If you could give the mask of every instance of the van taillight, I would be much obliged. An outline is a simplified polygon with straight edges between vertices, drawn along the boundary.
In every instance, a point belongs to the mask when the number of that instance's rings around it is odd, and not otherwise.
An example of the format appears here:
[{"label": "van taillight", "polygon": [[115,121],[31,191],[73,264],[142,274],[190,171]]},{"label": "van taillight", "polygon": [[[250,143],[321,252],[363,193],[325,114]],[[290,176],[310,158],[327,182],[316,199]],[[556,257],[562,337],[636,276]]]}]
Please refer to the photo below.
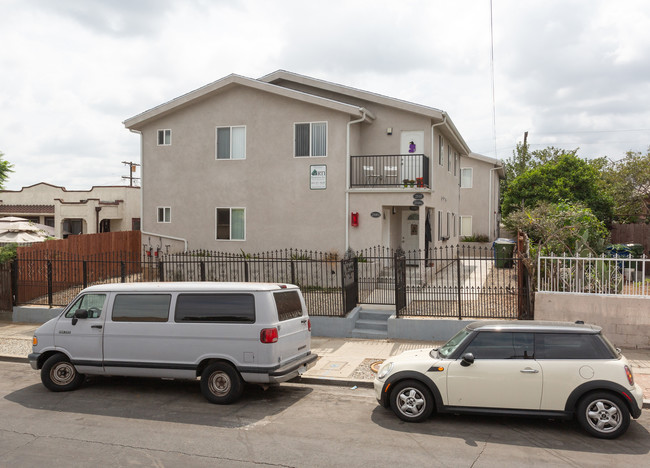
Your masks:
[{"label": "van taillight", "polygon": [[311,322],[309,318],[308,321],[308,331],[311,332]]},{"label": "van taillight", "polygon": [[277,328],[269,328],[267,329],[262,329],[260,333],[260,341],[263,343],[274,343],[278,341],[278,332]]},{"label": "van taillight", "polygon": [[630,386],[634,386],[634,379],[633,374],[629,367],[626,364],[624,367],[627,378],[630,385]]}]

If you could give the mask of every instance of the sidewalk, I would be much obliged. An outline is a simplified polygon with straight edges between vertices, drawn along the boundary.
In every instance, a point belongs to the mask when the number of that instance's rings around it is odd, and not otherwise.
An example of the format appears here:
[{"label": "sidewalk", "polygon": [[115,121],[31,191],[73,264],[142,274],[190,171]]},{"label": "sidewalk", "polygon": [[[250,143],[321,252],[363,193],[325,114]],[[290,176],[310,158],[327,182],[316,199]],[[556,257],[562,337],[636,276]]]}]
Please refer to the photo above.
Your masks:
[{"label": "sidewalk", "polygon": [[[315,365],[301,377],[301,381],[310,384],[316,384],[371,388],[375,373],[381,362],[392,356],[408,350],[438,346],[443,343],[432,342],[395,340],[369,340],[350,338],[338,338],[312,337],[311,350],[320,357]],[[27,362],[27,356],[31,351],[32,332],[40,325],[8,322],[0,322],[0,361]],[[650,349],[623,349],[623,353],[630,363],[637,383],[644,389],[644,408],[650,408]]]}]

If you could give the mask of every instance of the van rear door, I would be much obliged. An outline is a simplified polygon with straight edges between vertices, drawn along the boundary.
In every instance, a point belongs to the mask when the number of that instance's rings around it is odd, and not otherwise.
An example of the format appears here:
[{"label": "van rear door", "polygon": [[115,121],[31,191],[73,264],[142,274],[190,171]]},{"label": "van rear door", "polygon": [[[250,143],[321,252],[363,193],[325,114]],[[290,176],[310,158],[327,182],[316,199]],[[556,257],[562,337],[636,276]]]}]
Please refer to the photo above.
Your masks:
[{"label": "van rear door", "polygon": [[277,344],[280,361],[283,364],[306,354],[310,351],[310,342],[311,334],[309,324],[309,320],[303,298],[299,290],[294,289],[292,290],[278,291],[273,294],[279,320],[278,333],[278,340]]}]

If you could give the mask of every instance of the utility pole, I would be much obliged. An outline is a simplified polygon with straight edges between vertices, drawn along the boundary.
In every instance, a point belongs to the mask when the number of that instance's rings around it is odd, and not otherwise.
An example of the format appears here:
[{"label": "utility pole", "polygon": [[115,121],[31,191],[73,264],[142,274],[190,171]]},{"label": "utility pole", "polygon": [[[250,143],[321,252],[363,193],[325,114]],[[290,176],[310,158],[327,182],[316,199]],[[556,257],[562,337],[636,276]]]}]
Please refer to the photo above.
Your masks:
[{"label": "utility pole", "polygon": [[134,180],[140,180],[140,178],[138,177],[134,177],[133,175],[137,168],[137,167],[141,165],[133,162],[122,161],[122,163],[129,166],[130,173],[129,176],[122,176],[123,179],[129,179],[130,183],[131,187],[135,186],[133,184]]}]

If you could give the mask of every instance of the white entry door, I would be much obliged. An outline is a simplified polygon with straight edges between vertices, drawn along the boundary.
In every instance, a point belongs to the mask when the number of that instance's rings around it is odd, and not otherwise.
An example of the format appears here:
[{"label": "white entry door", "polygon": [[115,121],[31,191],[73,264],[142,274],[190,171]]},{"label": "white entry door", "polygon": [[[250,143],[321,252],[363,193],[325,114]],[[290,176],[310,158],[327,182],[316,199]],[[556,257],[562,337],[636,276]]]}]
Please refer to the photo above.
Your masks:
[{"label": "white entry door", "polygon": [[418,212],[407,210],[402,212],[402,230],[401,247],[406,252],[417,250],[419,247],[419,216]]},{"label": "white entry door", "polygon": [[421,156],[414,156],[424,154],[424,131],[402,131],[401,136],[400,148],[402,171],[402,179],[413,180],[423,177]]}]

